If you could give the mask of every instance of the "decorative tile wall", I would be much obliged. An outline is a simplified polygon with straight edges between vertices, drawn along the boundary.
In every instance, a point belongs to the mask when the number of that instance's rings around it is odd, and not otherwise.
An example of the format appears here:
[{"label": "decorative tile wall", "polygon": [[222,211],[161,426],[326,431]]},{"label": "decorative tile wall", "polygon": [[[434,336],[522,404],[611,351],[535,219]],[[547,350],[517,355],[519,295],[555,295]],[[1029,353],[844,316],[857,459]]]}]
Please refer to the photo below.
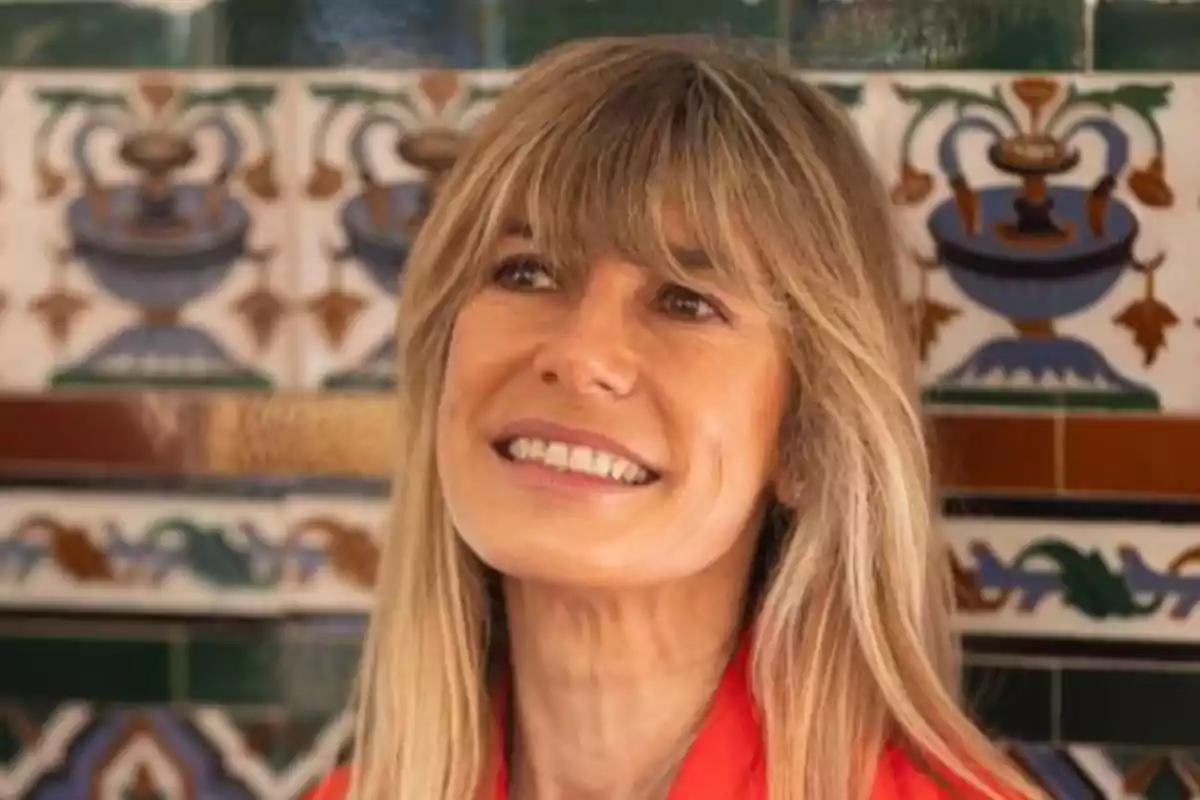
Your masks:
[{"label": "decorative tile wall", "polygon": [[[344,752],[350,734],[344,708],[353,679],[387,505],[378,489],[305,490],[240,483],[195,491],[21,489],[0,493],[0,796],[38,798],[135,796],[293,798]],[[955,551],[960,627],[967,636],[966,699],[981,721],[1032,775],[1063,798],[1138,797],[1169,800],[1194,796],[1200,725],[1194,713],[1165,714],[1200,704],[1195,614],[1200,598],[1200,524],[1083,523],[1053,519],[1050,508],[1042,518],[1008,519],[953,515],[945,523]]]},{"label": "decorative tile wall", "polygon": [[921,332],[927,380],[926,399],[933,405],[1191,412],[1200,407],[1200,387],[1190,368],[1200,354],[1200,336],[1192,322],[1200,313],[1189,257],[1196,200],[1184,194],[1200,183],[1200,167],[1190,152],[1186,122],[1200,112],[1200,85],[1186,79],[1101,77],[1085,78],[902,74],[889,78],[876,100],[888,105],[880,160],[905,223],[917,273],[910,279]]},{"label": "decorative tile wall", "polygon": [[674,30],[733,35],[798,67],[846,107],[888,183],[912,258],[904,282],[924,346],[922,374],[947,512],[969,707],[1018,764],[1058,798],[1200,798],[1200,792],[1200,473],[1193,454],[1200,451],[1200,285],[1190,264],[1200,211],[1200,168],[1190,130],[1200,111],[1195,39],[1200,4],[1135,0],[807,0],[666,2],[529,0],[394,3],[389,0],[96,0],[0,4],[0,230],[0,798],[295,798],[345,753],[351,731],[345,711],[378,562],[392,452],[392,324],[404,258],[428,201],[468,130],[534,53],[573,36]]},{"label": "decorative tile wall", "polygon": [[301,284],[304,300],[301,348],[306,355],[299,382],[305,388],[342,389],[379,389],[393,384],[395,298],[408,249],[442,175],[452,165],[464,133],[484,113],[512,77],[511,73],[466,73],[431,71],[419,73],[316,73],[303,77],[297,119],[302,145],[298,173],[304,175],[303,196],[298,205]]},{"label": "decorative tile wall", "polygon": [[280,329],[293,298],[296,241],[290,235],[293,117],[287,83],[276,76],[251,74],[58,72],[11,75],[0,108],[11,122],[4,152],[11,230],[4,242],[5,259],[24,266],[10,281],[19,302],[0,348],[8,387],[25,390],[44,388],[154,388],[195,387],[265,389],[290,383],[295,371],[295,339]]},{"label": "decorative tile wall", "polygon": [[1197,642],[1200,638],[1200,525],[1170,527],[1141,523],[1076,523],[1039,520],[1002,521],[956,520],[946,526],[953,548],[960,623],[965,632],[1015,636],[1037,636]]},{"label": "decorative tile wall", "polygon": [[[733,37],[749,46],[790,57],[794,64],[813,69],[945,69],[1058,70],[1084,68],[1098,59],[1089,52],[1086,31],[1091,5],[1081,0],[962,0],[946,3],[917,0],[773,0],[667,0],[651,5],[633,0],[576,3],[565,0],[404,0],[174,0],[57,0],[53,3],[35,1],[0,3],[0,66],[133,68],[156,67],[260,67],[517,68],[548,47],[581,36],[684,32]],[[1115,48],[1119,60],[1147,59],[1136,47],[1124,42]],[[1148,56],[1161,67],[1172,58],[1190,58],[1180,46],[1166,56]],[[1147,14],[1140,7],[1121,16],[1139,20]]]}]

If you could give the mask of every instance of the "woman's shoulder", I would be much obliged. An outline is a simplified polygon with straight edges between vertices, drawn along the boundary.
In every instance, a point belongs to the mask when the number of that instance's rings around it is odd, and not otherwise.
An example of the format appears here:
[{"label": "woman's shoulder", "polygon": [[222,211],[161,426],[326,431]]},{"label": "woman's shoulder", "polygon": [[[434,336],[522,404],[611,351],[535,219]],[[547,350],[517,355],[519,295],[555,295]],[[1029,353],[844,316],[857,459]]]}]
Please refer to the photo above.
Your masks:
[{"label": "woman's shoulder", "polygon": [[320,782],[313,790],[302,796],[301,800],[344,800],[348,791],[350,779],[350,771],[348,767],[343,766],[337,768],[324,778]]},{"label": "woman's shoulder", "polygon": [[[949,776],[941,776],[931,772],[928,766],[915,760],[900,747],[890,746],[884,751],[872,800],[986,800],[986,796],[963,781]],[[1013,800],[1026,800],[1023,796],[1001,790],[1001,795]]]}]

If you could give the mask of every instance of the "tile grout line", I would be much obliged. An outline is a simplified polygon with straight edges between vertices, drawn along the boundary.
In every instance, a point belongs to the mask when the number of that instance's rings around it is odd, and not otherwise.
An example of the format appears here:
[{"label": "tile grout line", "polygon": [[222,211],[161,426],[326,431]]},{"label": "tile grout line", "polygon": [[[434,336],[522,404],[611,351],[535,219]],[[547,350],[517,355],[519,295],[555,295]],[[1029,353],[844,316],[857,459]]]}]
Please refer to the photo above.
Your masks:
[{"label": "tile grout line", "polygon": [[1062,693],[1062,668],[1058,667],[1051,670],[1050,682],[1051,700],[1051,723],[1050,727],[1051,741],[1057,745],[1061,742]]},{"label": "tile grout line", "polygon": [[1094,73],[1095,69],[1096,44],[1095,39],[1095,24],[1097,0],[1084,0],[1082,7],[1082,23],[1084,38],[1084,61],[1081,72],[1086,75]]},{"label": "tile grout line", "polygon": [[189,637],[186,628],[182,626],[175,626],[169,638],[172,644],[171,651],[169,682],[172,705],[186,705],[191,703],[191,699],[188,694],[189,669],[188,648]]},{"label": "tile grout line", "polygon": [[1177,674],[1200,675],[1200,663],[1160,661],[1149,659],[1125,659],[1121,658],[1042,656],[991,654],[970,654],[963,659],[964,666],[1009,669],[1068,670],[1101,671],[1119,674]]},{"label": "tile grout line", "polygon": [[1054,437],[1053,448],[1054,470],[1055,493],[1061,495],[1067,493],[1066,476],[1066,430],[1067,420],[1065,411],[1060,405],[1055,414],[1053,432]]}]

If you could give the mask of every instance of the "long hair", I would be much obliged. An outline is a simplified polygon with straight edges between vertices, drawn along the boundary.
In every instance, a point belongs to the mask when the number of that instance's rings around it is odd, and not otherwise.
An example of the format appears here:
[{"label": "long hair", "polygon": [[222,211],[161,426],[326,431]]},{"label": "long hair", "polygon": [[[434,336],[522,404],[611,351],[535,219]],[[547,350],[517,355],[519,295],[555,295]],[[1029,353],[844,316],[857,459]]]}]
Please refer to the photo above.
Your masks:
[{"label": "long hair", "polygon": [[611,254],[685,280],[688,267],[673,260],[666,232],[683,229],[726,277],[763,304],[788,344],[792,398],[778,444],[784,477],[779,499],[791,508],[754,593],[752,684],[765,738],[771,800],[865,800],[884,746],[898,744],[940,776],[990,797],[1038,796],[960,710],[947,550],[934,530],[935,513],[908,326],[898,287],[901,255],[885,195],[853,127],[833,102],[795,77],[744,54],[691,38],[598,38],[551,50],[525,70],[480,123],[446,181],[412,249],[400,302],[398,334],[400,435],[391,532],[383,548],[377,596],[361,672],[351,795],[358,800],[471,800],[486,776],[493,729],[489,667],[497,645],[495,596],[488,591],[489,571],[461,542],[450,521],[435,465],[435,425],[449,343],[458,310],[481,285],[496,243],[520,220],[555,269],[584,269],[597,255]]}]

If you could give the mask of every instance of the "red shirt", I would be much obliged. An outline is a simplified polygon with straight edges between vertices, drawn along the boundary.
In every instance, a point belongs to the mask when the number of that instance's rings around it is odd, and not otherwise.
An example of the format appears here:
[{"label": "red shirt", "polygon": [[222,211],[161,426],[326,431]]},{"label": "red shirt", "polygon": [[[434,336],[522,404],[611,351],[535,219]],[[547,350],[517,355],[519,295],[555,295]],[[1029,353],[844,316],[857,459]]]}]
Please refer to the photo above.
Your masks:
[{"label": "red shirt", "polygon": [[[696,739],[681,765],[667,800],[767,800],[766,777],[763,740],[756,717],[748,680],[748,647],[743,646],[732,661],[716,691],[710,710]],[[939,783],[919,770],[898,748],[888,747],[880,760],[872,800],[948,800],[952,796]],[[342,767],[329,776],[304,800],[343,800],[348,789],[349,769]],[[497,800],[508,800],[508,768],[500,757],[492,796]],[[971,800],[977,795],[956,785],[955,800]],[[500,754],[504,754],[505,742],[499,742]]]}]

